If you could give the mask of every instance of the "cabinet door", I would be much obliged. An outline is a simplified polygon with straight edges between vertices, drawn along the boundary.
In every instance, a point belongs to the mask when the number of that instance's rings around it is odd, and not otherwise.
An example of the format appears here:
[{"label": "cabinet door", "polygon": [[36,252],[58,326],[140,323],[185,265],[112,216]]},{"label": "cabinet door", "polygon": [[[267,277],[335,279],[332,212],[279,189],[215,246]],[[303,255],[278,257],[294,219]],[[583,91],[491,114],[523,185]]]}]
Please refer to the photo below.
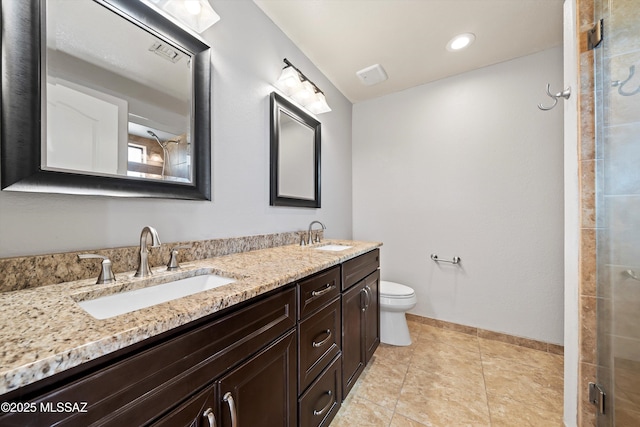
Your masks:
[{"label": "cabinet door", "polygon": [[260,352],[220,379],[218,383],[218,390],[221,400],[220,421],[219,426],[224,427],[283,427],[296,426],[297,422],[296,355],[296,333],[292,330],[280,339]]},{"label": "cabinet door", "polygon": [[342,295],[342,340],[343,362],[343,399],[346,397],[365,366],[366,358],[365,349],[363,339],[365,296],[365,282],[361,281]]},{"label": "cabinet door", "polygon": [[369,362],[380,342],[380,327],[379,304],[379,292],[380,274],[378,269],[364,279],[365,298],[364,325],[364,341],[366,356],[366,363]]},{"label": "cabinet door", "polygon": [[152,427],[216,427],[218,420],[216,409],[217,395],[215,386],[210,386],[200,393],[188,400],[177,408],[161,418],[160,420],[152,424]]}]

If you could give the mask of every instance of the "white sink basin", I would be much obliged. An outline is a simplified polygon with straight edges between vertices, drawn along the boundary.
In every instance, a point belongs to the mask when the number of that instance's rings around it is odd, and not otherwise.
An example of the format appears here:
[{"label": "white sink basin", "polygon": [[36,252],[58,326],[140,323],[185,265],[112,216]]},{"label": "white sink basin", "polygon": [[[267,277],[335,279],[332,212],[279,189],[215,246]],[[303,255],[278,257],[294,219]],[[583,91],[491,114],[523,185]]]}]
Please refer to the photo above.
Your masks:
[{"label": "white sink basin", "polygon": [[234,282],[234,279],[212,274],[207,274],[178,280],[162,284],[101,297],[95,299],[78,302],[81,307],[96,319],[105,319],[180,298],[215,288]]},{"label": "white sink basin", "polygon": [[333,251],[340,251],[352,248],[352,246],[336,244],[329,244],[327,245],[326,245],[315,248],[316,250]]}]

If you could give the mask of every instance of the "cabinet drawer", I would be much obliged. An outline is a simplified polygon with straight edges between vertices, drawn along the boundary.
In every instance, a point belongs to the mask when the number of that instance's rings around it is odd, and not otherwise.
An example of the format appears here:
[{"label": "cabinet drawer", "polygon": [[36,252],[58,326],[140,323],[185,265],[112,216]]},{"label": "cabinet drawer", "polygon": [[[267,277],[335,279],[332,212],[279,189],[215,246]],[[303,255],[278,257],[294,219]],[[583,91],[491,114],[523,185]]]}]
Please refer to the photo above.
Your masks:
[{"label": "cabinet drawer", "polygon": [[314,311],[323,306],[334,298],[340,294],[340,265],[315,275],[307,279],[300,281],[298,285],[299,289],[299,318],[302,319]]},{"label": "cabinet drawer", "polygon": [[302,392],[323,370],[340,351],[341,335],[341,310],[340,299],[336,298],[333,302],[299,324],[298,331],[299,391]]},{"label": "cabinet drawer", "polygon": [[90,425],[95,422],[104,425],[144,425],[171,409],[191,395],[193,391],[201,388],[295,326],[296,322],[295,307],[295,288],[292,287],[233,312],[127,358],[121,360],[47,393],[29,401],[42,402],[87,402],[87,413],[62,414],[58,413],[15,414],[0,418],[0,425],[31,426],[49,425],[64,426]]},{"label": "cabinet drawer", "polygon": [[340,408],[342,400],[341,391],[341,379],[342,375],[341,366],[341,357],[337,356],[326,370],[309,388],[300,398],[298,402],[300,426],[305,427],[309,427],[328,426],[331,422]]},{"label": "cabinet drawer", "polygon": [[345,290],[352,286],[379,268],[379,249],[374,250],[347,261],[342,266],[342,290]]}]

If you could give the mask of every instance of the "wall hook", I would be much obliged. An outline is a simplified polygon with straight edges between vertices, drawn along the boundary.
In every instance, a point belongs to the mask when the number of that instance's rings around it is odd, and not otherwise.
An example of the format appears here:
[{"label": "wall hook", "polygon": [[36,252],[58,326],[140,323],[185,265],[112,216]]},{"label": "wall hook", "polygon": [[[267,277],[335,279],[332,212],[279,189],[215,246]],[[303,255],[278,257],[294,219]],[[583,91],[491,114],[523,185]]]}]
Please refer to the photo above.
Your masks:
[{"label": "wall hook", "polygon": [[612,82],[612,87],[618,87],[618,93],[623,96],[631,96],[636,94],[640,92],[640,86],[635,91],[629,92],[623,90],[624,85],[628,83],[634,76],[635,72],[635,65],[631,65],[629,69],[630,74],[629,74],[628,78],[622,81],[618,80]]},{"label": "wall hook", "polygon": [[554,102],[553,103],[550,107],[545,107],[541,104],[538,104],[538,108],[541,110],[546,111],[550,110],[554,108],[558,102],[558,98],[563,97],[561,98],[568,99],[569,99],[571,94],[571,89],[572,88],[568,87],[561,92],[554,94],[553,95],[550,91],[550,84],[547,84],[546,92],[549,97],[553,98]]}]

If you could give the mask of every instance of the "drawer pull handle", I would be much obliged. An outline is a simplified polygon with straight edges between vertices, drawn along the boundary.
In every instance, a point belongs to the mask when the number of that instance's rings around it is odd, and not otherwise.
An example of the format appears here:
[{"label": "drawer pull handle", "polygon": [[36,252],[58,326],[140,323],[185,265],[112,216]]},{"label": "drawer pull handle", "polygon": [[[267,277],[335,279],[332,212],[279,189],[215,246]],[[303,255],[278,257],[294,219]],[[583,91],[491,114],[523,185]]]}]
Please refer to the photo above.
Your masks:
[{"label": "drawer pull handle", "polygon": [[230,412],[231,420],[231,427],[237,427],[237,417],[235,405],[231,392],[227,392],[223,397],[223,400],[228,404]]},{"label": "drawer pull handle", "polygon": [[329,395],[329,400],[327,404],[320,410],[315,410],[314,408],[313,415],[316,416],[321,415],[326,411],[333,405],[334,401],[333,397],[332,399],[332,394],[333,394],[331,390],[329,390],[323,394]]},{"label": "drawer pull handle", "polygon": [[207,418],[209,423],[209,426],[212,427],[216,427],[215,415],[214,414],[212,409],[210,408],[209,408],[203,413],[203,417]]},{"label": "drawer pull handle", "polygon": [[319,335],[323,334],[327,334],[327,337],[322,340],[323,341],[316,342],[314,338],[314,341],[312,343],[312,347],[315,348],[321,347],[322,346],[331,338],[332,334],[331,330],[330,329],[326,329],[328,330],[324,331],[320,334]]},{"label": "drawer pull handle", "polygon": [[315,290],[311,292],[312,297],[315,297],[320,296],[326,293],[335,288],[335,284],[326,283],[325,288],[320,290]]}]

